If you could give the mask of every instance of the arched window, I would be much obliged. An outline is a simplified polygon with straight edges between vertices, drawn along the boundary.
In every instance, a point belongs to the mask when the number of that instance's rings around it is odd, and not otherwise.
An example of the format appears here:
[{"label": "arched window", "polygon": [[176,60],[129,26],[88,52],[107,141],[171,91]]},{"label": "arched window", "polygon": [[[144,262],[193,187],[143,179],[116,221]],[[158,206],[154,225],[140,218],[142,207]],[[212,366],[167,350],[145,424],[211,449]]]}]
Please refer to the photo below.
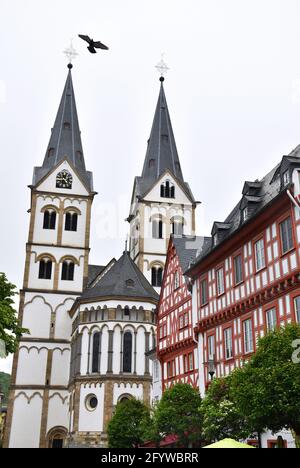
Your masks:
[{"label": "arched window", "polygon": [[100,368],[100,344],[101,346],[100,339],[100,332],[98,332],[94,334],[93,339],[92,361],[92,373],[98,373]]},{"label": "arched window", "polygon": [[132,372],[132,334],[129,332],[125,332],[123,342],[123,372],[130,373]]},{"label": "arched window", "polygon": [[125,306],[124,311],[124,317],[125,317],[129,318],[130,316],[130,310],[128,306]]},{"label": "arched window", "polygon": [[152,235],[154,239],[162,239],[163,237],[163,221],[159,219],[156,219],[152,221]]},{"label": "arched window", "polygon": [[168,180],[161,185],[161,197],[164,198],[175,198],[175,186]]},{"label": "arched window", "polygon": [[153,267],[152,270],[152,280],[151,282],[153,287],[161,287],[162,285],[163,273],[163,269],[160,267]]},{"label": "arched window", "polygon": [[75,267],[74,262],[67,260],[65,260],[62,265],[62,272],[61,279],[64,281],[73,281],[74,279],[74,271]]},{"label": "arched window", "polygon": [[40,260],[39,269],[39,279],[45,279],[50,280],[52,275],[52,260],[47,258],[45,258]]},{"label": "arched window", "polygon": [[184,223],[183,222],[178,220],[179,221],[174,220],[172,223],[172,231],[173,235],[178,236],[183,236],[184,227]]},{"label": "arched window", "polygon": [[68,231],[76,232],[77,231],[78,219],[78,214],[73,212],[67,212],[65,218],[65,230]]},{"label": "arched window", "polygon": [[48,209],[44,212],[43,229],[51,230],[55,230],[56,224],[56,211]]},{"label": "arched window", "polygon": [[67,429],[63,427],[58,427],[51,429],[48,433],[47,438],[47,442],[48,448],[53,449],[60,449],[64,447],[64,443],[67,437]]}]

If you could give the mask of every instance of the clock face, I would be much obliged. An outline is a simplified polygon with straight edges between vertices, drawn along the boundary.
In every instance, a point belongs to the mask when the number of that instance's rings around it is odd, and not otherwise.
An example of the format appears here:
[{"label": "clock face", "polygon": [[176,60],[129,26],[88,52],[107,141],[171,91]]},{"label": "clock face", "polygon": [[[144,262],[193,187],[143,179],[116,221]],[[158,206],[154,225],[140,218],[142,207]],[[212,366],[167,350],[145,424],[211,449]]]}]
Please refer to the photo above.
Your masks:
[{"label": "clock face", "polygon": [[64,170],[57,175],[56,182],[56,187],[58,188],[67,189],[71,189],[73,180],[72,176],[68,171]]}]

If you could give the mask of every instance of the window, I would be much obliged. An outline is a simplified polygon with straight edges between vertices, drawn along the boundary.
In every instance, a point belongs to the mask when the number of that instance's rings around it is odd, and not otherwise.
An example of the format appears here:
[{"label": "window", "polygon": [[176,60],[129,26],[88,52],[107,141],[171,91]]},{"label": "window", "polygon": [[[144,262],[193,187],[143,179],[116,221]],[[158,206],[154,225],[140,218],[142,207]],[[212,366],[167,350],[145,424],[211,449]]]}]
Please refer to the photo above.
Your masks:
[{"label": "window", "polygon": [[232,359],[233,357],[233,345],[232,328],[229,328],[224,331],[225,350],[225,356],[227,360]]},{"label": "window", "polygon": [[172,225],[172,232],[174,236],[183,236],[184,226],[182,222],[173,222]]},{"label": "window", "polygon": [[180,284],[179,272],[177,271],[176,270],[174,277],[174,289],[177,290],[179,288]]},{"label": "window", "polygon": [[201,281],[200,286],[200,296],[201,306],[207,304],[208,300],[208,284],[207,279],[205,279]]},{"label": "window", "polygon": [[64,122],[64,129],[69,130],[71,129],[71,124],[68,122]]},{"label": "window", "polygon": [[78,214],[73,212],[67,212],[65,218],[65,230],[68,231],[76,232],[77,231],[78,219]]},{"label": "window", "polygon": [[86,397],[85,402],[86,407],[88,410],[89,411],[93,411],[97,408],[98,404],[98,400],[96,396],[97,395],[91,394]]},{"label": "window", "polygon": [[244,342],[244,350],[245,354],[250,353],[254,351],[253,332],[253,326],[252,321],[253,320],[249,319],[243,322]]},{"label": "window", "polygon": [[208,337],[208,360],[214,360],[215,356],[215,336],[213,335]]},{"label": "window", "polygon": [[294,245],[293,244],[293,239],[292,226],[291,219],[289,216],[287,219],[280,224],[281,243],[282,249],[282,253],[284,254],[292,249]]},{"label": "window", "polygon": [[247,221],[248,217],[248,209],[246,206],[242,211],[242,218],[243,222]]},{"label": "window", "polygon": [[264,241],[265,240],[261,239],[255,243],[255,255],[256,267],[256,271],[258,271],[266,267],[265,259],[265,250]]},{"label": "window", "polygon": [[218,243],[218,235],[216,234],[214,234],[212,239],[213,243],[213,246],[216,247]]},{"label": "window", "polygon": [[179,318],[179,327],[180,329],[184,328],[184,317],[182,314]]},{"label": "window", "polygon": [[243,281],[243,274],[242,261],[242,257],[243,256],[239,255],[234,258],[234,269],[235,281],[235,285],[237,285]]},{"label": "window", "polygon": [[191,352],[189,355],[189,371],[193,371],[194,369],[194,362],[193,355]]},{"label": "window", "polygon": [[150,159],[149,162],[149,168],[151,169],[155,167],[155,159]]},{"label": "window", "polygon": [[132,335],[129,331],[124,334],[124,338],[123,342],[124,344],[123,353],[123,372],[130,373],[132,372]]},{"label": "window", "polygon": [[272,331],[276,329],[277,325],[277,317],[276,308],[272,308],[266,312],[267,326],[268,331]]},{"label": "window", "polygon": [[296,318],[296,319],[299,324],[300,324],[300,296],[299,296],[294,299],[295,310]]},{"label": "window", "polygon": [[128,306],[127,305],[124,309],[124,317],[130,317],[130,310]]},{"label": "window", "polygon": [[39,279],[43,279],[50,280],[52,275],[52,261],[49,259],[43,259],[40,261],[39,270]]},{"label": "window", "polygon": [[62,267],[62,271],[61,280],[64,281],[73,281],[74,279],[74,272],[75,266],[74,262],[66,260],[66,261],[63,262]]},{"label": "window", "polygon": [[161,197],[164,198],[175,198],[175,187],[171,182],[167,180],[166,182],[161,185]]},{"label": "window", "polygon": [[154,361],[153,366],[153,373],[154,381],[158,381],[159,379],[159,361],[155,360],[157,361]]},{"label": "window", "polygon": [[43,229],[51,230],[55,230],[56,224],[56,211],[52,210],[47,210],[44,212]]},{"label": "window", "polygon": [[290,181],[290,179],[289,170],[286,170],[283,174],[283,185],[285,186],[289,185]]},{"label": "window", "polygon": [[153,220],[152,223],[152,235],[154,239],[163,239],[163,224],[162,220]]},{"label": "window", "polygon": [[152,270],[152,286],[155,287],[161,287],[162,285],[163,273],[163,269],[161,268],[153,267]]},{"label": "window", "polygon": [[100,333],[98,332],[94,334],[93,341],[92,360],[92,373],[98,373],[100,369]]},{"label": "window", "polygon": [[216,272],[217,278],[217,287],[218,295],[222,295],[225,291],[224,276],[224,270],[225,269],[221,268]]}]

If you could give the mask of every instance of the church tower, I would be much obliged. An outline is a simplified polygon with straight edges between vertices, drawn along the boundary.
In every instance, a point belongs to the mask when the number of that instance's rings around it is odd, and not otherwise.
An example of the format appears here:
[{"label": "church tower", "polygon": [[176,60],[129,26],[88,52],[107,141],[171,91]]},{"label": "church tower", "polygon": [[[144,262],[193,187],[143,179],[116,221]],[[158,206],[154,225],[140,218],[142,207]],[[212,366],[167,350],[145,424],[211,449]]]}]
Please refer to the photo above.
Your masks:
[{"label": "church tower", "polygon": [[160,90],[144,164],[141,177],[135,177],[130,213],[128,220],[130,224],[130,255],[151,284],[159,292],[161,286],[168,244],[171,234],[178,236],[195,234],[195,211],[197,204],[189,186],[184,180],[173,131],[164,89],[164,77],[160,76]]},{"label": "church tower", "polygon": [[12,383],[10,394],[6,432],[4,443],[6,447],[23,447],[30,448],[59,447],[64,443],[69,427],[69,405],[68,390],[70,359],[70,340],[72,332],[72,322],[70,311],[75,301],[82,293],[88,280],[88,260],[89,252],[91,207],[95,193],[93,189],[92,174],[86,170],[75,100],[70,63],[66,83],[44,160],[43,165],[34,169],[33,181],[30,187],[31,193],[30,223],[27,247],[23,289],[20,294],[19,317],[23,327],[31,332],[23,336],[18,351],[14,356]]}]

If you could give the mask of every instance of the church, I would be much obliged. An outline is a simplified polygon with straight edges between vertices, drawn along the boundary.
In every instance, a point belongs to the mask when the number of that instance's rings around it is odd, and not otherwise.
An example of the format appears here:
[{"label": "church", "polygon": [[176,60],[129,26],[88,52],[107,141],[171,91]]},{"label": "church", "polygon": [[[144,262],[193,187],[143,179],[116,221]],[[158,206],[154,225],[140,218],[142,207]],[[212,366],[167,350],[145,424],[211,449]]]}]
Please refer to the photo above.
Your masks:
[{"label": "church", "polygon": [[[23,327],[31,332],[22,337],[19,348],[14,357],[4,447],[16,448],[107,447],[107,426],[118,402],[135,397],[150,405],[153,398],[152,383],[153,363],[148,355],[156,345],[156,312],[165,264],[170,235],[195,235],[195,212],[197,205],[189,185],[184,180],[174,137],[164,89],[164,77],[160,78],[159,96],[141,176],[135,178],[129,212],[129,245],[106,265],[91,265],[89,261],[92,206],[95,195],[92,172],[86,169],[72,78],[72,64],[69,64],[66,82],[42,166],[34,168],[31,190],[30,222],[26,253],[23,288],[20,293],[19,318]],[[24,430],[30,422],[30,430]]]}]

